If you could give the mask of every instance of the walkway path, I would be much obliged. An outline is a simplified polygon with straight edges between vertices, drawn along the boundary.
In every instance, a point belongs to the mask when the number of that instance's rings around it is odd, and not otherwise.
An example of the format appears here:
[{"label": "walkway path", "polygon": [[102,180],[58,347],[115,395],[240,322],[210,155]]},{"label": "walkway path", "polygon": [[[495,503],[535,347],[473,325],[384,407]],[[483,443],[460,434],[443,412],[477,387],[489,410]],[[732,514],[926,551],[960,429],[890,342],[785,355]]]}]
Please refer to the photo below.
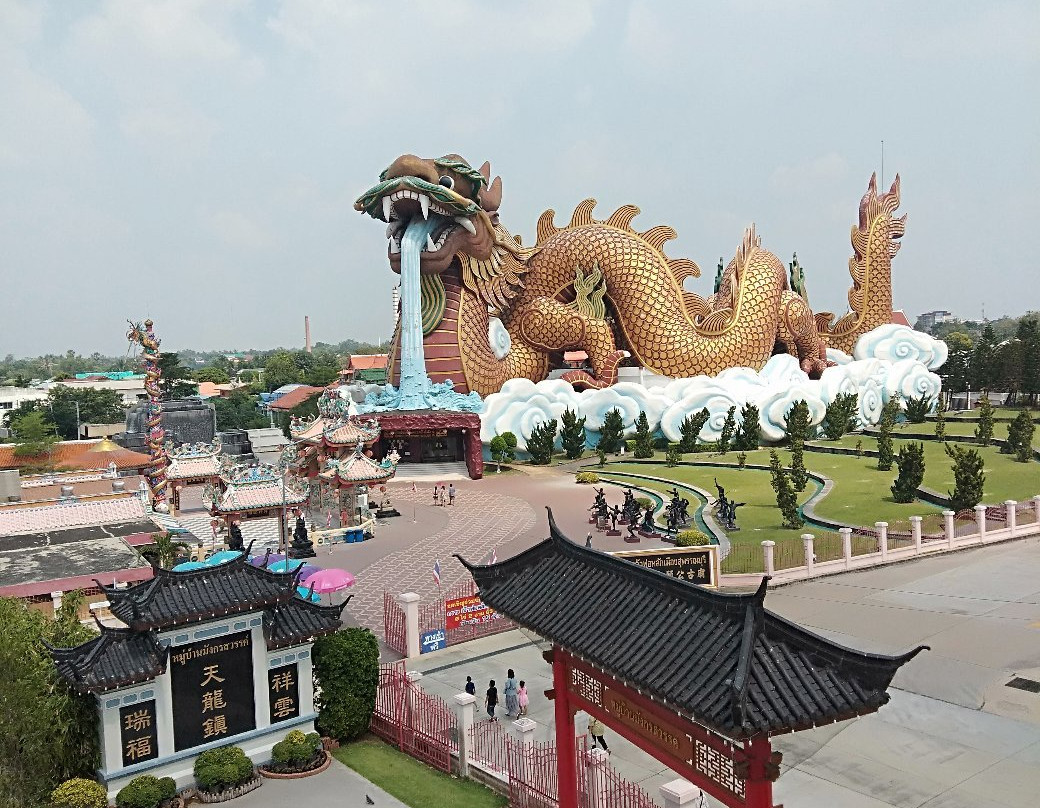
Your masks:
[{"label": "walkway path", "polygon": [[370,808],[365,796],[370,797],[375,808],[407,808],[403,803],[337,760],[333,760],[332,764],[325,772],[300,780],[265,779],[262,787],[233,801],[236,808],[280,808],[303,804],[311,808]]},{"label": "walkway path", "polygon": [[[409,591],[421,594],[424,603],[435,599],[437,588],[433,578],[434,563],[440,561],[443,591],[468,578],[465,569],[451,554],[458,553],[470,561],[482,562],[494,550],[504,559],[500,549],[503,543],[532,528],[535,522],[535,509],[526,501],[477,486],[467,486],[457,499],[456,505],[437,508],[448,517],[447,525],[413,545],[384,556],[358,572],[359,587],[348,608],[360,624],[375,628],[377,634],[382,635],[383,590],[396,594]],[[418,488],[413,492],[409,487],[395,486],[392,492],[394,504],[404,515],[398,519],[408,519],[410,510],[407,503],[432,504],[432,486]]]}]

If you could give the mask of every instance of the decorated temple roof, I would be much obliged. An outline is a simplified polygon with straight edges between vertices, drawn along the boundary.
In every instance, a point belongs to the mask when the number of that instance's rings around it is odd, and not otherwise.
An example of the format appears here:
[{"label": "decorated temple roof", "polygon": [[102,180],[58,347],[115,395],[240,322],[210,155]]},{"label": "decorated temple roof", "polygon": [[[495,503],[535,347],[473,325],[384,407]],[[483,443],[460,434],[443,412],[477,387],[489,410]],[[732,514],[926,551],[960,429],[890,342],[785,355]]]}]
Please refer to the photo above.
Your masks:
[{"label": "decorated temple roof", "polygon": [[222,514],[266,509],[288,505],[297,505],[307,500],[309,494],[292,475],[286,477],[283,485],[283,473],[278,467],[263,463],[235,466],[225,459],[220,475],[226,489],[217,496],[216,507]]},{"label": "decorated temple roof", "polygon": [[99,624],[100,636],[73,648],[56,648],[48,646],[58,671],[77,692],[84,693],[99,693],[153,679],[165,671],[170,647],[163,647],[152,633],[110,628]]},{"label": "decorated temple roof", "polygon": [[359,442],[351,455],[340,459],[330,459],[326,461],[324,467],[318,476],[327,481],[336,481],[347,484],[375,483],[384,481],[393,477],[396,471],[396,455],[392,454],[382,462],[377,462],[363,453],[363,444]]},{"label": "decorated temple roof", "polygon": [[549,511],[550,538],[512,558],[486,567],[465,563],[479,587],[481,599],[492,608],[679,713],[726,736],[738,739],[808,728],[875,711],[889,700],[887,689],[897,669],[925,647],[897,656],[859,652],[825,639],[763,608],[767,578],[754,594],[722,594],[571,542],[559,532]]},{"label": "decorated temple roof", "polygon": [[72,528],[122,522],[137,522],[146,519],[146,509],[140,498],[132,493],[105,495],[86,501],[60,501],[32,507],[26,507],[16,504],[0,506],[0,537],[18,534],[62,530]]},{"label": "decorated temple roof", "polygon": [[351,399],[341,397],[336,389],[324,391],[318,402],[319,416],[309,421],[294,419],[290,424],[290,432],[294,440],[300,442],[329,445],[338,447],[356,445],[359,441],[369,445],[379,439],[381,430],[377,419],[362,419],[350,413]]},{"label": "decorated temple roof", "polygon": [[273,650],[310,641],[316,637],[335,632],[341,625],[341,613],[352,596],[348,596],[342,604],[334,606],[322,606],[297,597],[284,604],[269,608],[264,614],[264,631],[268,649]]},{"label": "decorated temple roof", "polygon": [[238,558],[217,566],[179,572],[156,567],[152,580],[127,588],[119,588],[98,584],[107,597],[112,614],[135,631],[159,629],[287,604],[295,598],[296,572],[276,572],[249,564],[244,554]]},{"label": "decorated temple roof", "polygon": [[[146,468],[151,462],[150,455],[121,448],[100,452],[93,451],[102,440],[91,440],[63,441],[54,444],[45,456],[46,461],[55,468],[61,470],[104,470],[113,462],[118,470]],[[40,465],[41,456],[19,456],[15,454],[16,444],[0,444],[0,469],[18,468],[23,466]]]},{"label": "decorated temple roof", "polygon": [[221,442],[218,436],[213,443],[202,443],[184,444],[175,448],[170,442],[165,446],[169,460],[166,475],[168,480],[181,480],[216,477],[221,474],[222,469],[220,457],[221,447]]}]

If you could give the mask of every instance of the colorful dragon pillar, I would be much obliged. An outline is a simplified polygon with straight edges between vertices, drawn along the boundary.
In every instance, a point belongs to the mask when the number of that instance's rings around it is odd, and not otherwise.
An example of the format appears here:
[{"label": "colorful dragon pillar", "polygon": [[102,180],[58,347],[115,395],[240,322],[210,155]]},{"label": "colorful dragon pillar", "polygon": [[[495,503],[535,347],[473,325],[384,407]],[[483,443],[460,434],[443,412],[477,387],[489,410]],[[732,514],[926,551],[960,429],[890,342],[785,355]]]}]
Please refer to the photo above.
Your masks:
[{"label": "colorful dragon pillar", "polygon": [[[639,209],[627,204],[602,221],[593,218],[595,199],[582,201],[565,227],[556,228],[552,209],[539,217],[536,244],[527,248],[500,223],[501,179],[492,180],[488,162],[477,171],[457,154],[429,160],[407,154],[397,159],[355,203],[355,209],[387,223],[388,258],[394,272],[412,274],[418,263],[421,316],[399,325],[391,358],[391,380],[405,389],[412,379],[451,382],[458,393],[493,394],[510,378],[544,379],[564,350],[585,350],[593,371],[573,370],[563,377],[578,387],[605,387],[618,379],[617,368],[629,357],[649,370],[672,378],[712,375],[738,365],[760,370],[774,353],[785,352],[797,357],[803,370],[816,379],[827,366],[827,346],[849,351],[857,338],[891,318],[891,263],[906,222],[893,216],[899,202],[899,177],[888,193],[878,194],[872,177],[852,235],[850,311],[831,326],[832,314],[812,312],[800,272],[793,285],[783,264],[763,247],[751,226],[719,280],[716,293],[706,299],[683,288],[684,281],[701,273],[690,259],[666,257],[661,247],[677,233],[663,224],[639,233],[630,226]],[[424,369],[415,361],[416,319],[421,320]]]},{"label": "colorful dragon pillar", "polygon": [[161,424],[162,405],[159,384],[161,373],[158,362],[160,357],[159,347],[160,341],[153,332],[153,320],[147,318],[142,324],[130,322],[131,327],[127,334],[128,340],[142,346],[141,357],[146,376],[145,387],[149,397],[149,416],[147,422],[148,435],[147,440],[151,460],[146,474],[150,490],[153,510],[163,512],[168,510],[166,490],[167,486],[166,471],[169,461],[164,445],[164,431]]}]

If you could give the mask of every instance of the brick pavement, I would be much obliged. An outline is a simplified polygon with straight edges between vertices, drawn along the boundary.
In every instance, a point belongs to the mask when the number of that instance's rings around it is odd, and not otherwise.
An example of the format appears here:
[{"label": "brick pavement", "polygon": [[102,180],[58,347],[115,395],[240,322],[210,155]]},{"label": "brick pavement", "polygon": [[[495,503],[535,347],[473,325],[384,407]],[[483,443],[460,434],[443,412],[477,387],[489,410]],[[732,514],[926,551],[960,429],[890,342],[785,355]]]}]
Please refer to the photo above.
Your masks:
[{"label": "brick pavement", "polygon": [[[475,486],[468,489],[455,505],[437,510],[448,515],[448,522],[445,527],[409,547],[388,554],[356,573],[363,586],[357,587],[348,609],[360,624],[370,626],[378,636],[382,636],[384,590],[396,594],[411,591],[421,594],[424,603],[433,601],[437,594],[432,572],[435,561],[441,563],[442,591],[469,578],[464,567],[451,554],[458,553],[470,561],[480,561],[487,558],[493,550],[534,527],[537,513],[527,501]],[[431,493],[424,487],[414,492],[405,488],[396,488],[393,492],[395,505],[400,508],[403,503],[429,504]]]}]

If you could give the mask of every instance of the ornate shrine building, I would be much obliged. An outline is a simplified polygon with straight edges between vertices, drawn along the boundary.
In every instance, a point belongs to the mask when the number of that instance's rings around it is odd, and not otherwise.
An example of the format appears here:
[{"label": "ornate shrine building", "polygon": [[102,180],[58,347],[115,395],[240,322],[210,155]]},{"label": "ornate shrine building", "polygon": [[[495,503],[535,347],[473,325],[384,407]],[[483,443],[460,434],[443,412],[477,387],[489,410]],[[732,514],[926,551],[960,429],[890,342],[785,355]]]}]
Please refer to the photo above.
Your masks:
[{"label": "ornate shrine building", "polygon": [[292,419],[290,432],[296,444],[296,456],[290,465],[299,476],[307,481],[309,506],[314,509],[338,513],[341,527],[360,525],[367,510],[368,486],[385,482],[394,476],[398,457],[391,450],[378,462],[373,459],[373,447],[380,439],[381,423],[373,418],[365,419],[347,414],[351,399],[341,398],[338,393],[327,391],[318,400],[319,415],[311,421]]},{"label": "ornate shrine building", "polygon": [[227,466],[221,473],[218,487],[208,487],[204,498],[212,504],[214,515],[223,518],[229,526],[232,521],[278,514],[284,521],[286,512],[307,501],[308,494],[293,475],[284,472],[277,467],[267,464],[260,464],[245,466]]},{"label": "ornate shrine building", "polygon": [[221,454],[221,441],[218,436],[212,443],[197,442],[174,446],[173,442],[168,442],[165,447],[168,463],[166,470],[166,476],[170,489],[170,504],[176,511],[180,509],[180,495],[185,486],[199,485],[220,486],[222,465]]},{"label": "ornate shrine building", "polygon": [[478,586],[481,599],[488,606],[553,644],[545,658],[552,663],[559,770],[560,808],[577,808],[576,759],[561,750],[573,749],[575,711],[583,709],[725,805],[772,808],[772,783],[779,777],[781,754],[772,751],[769,737],[844,720],[876,711],[889,700],[887,690],[896,671],[926,646],[895,657],[861,652],[833,643],[765,609],[766,577],[754,594],[722,594],[572,542],[560,533],[549,511],[550,538],[515,557],[493,565],[477,566],[464,562]]},{"label": "ornate shrine building", "polygon": [[58,672],[77,692],[95,696],[100,716],[102,763],[98,773],[111,797],[133,777],[143,773],[174,778],[180,788],[194,783],[193,762],[200,751],[229,744],[239,745],[256,763],[269,760],[271,747],[291,729],[312,731],[315,717],[311,656],[313,639],[340,629],[343,605],[328,607],[311,603],[296,594],[296,573],[279,573],[247,563],[245,554],[225,564],[184,572],[156,569],[154,579],[129,588],[102,587],[112,613],[127,626],[118,629],[100,625],[100,636],[74,648],[50,648]]},{"label": "ornate shrine building", "polygon": [[382,433],[376,447],[376,453],[398,452],[401,463],[448,462],[465,461],[470,479],[480,479],[483,475],[483,452],[480,436],[480,416],[474,413],[432,409],[426,410],[380,412],[379,417]]}]

